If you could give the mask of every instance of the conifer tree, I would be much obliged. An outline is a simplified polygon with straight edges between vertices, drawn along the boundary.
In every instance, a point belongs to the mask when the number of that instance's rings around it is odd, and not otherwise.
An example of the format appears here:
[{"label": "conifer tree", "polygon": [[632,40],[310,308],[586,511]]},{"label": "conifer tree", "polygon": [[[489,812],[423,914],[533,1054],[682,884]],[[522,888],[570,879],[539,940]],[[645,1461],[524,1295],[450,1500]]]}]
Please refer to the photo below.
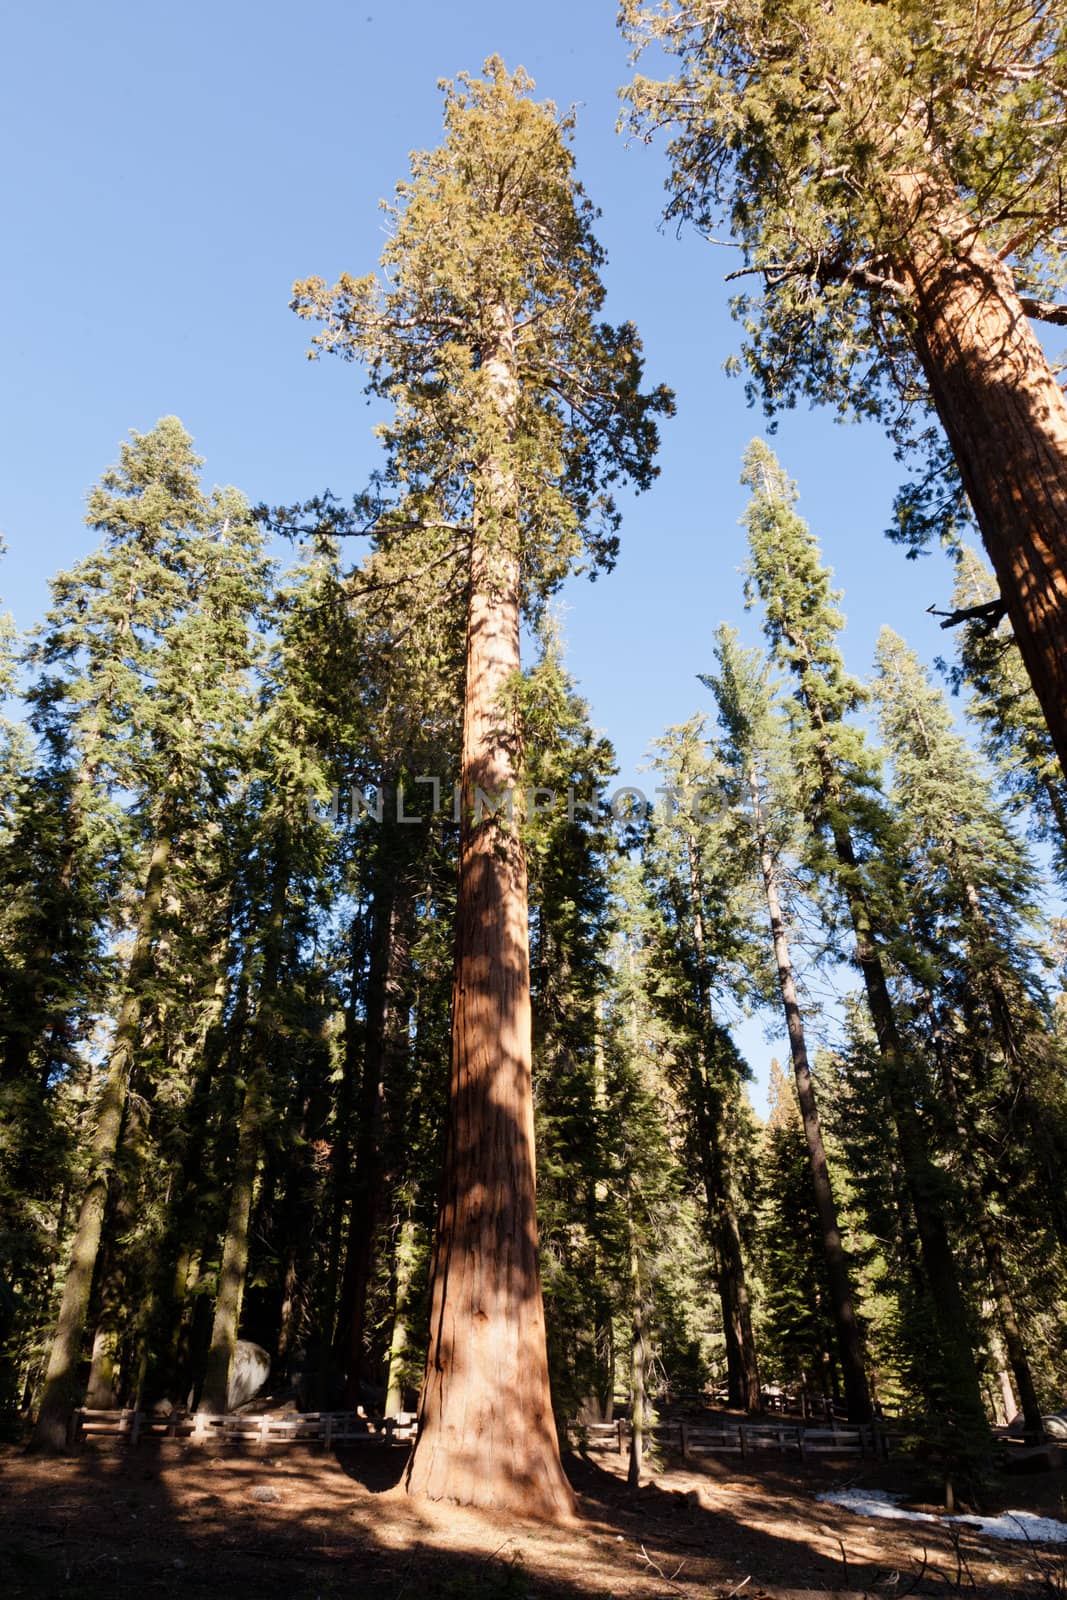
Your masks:
[{"label": "conifer tree", "polygon": [[[616,930],[610,955],[611,977],[604,996],[602,1097],[605,1123],[605,1220],[615,1224],[606,1241],[615,1258],[617,1343],[629,1353],[626,1368],[630,1430],[628,1486],[637,1490],[655,1424],[656,1371],[669,1382],[676,1364],[684,1360],[687,1387],[702,1389],[708,1382],[711,1341],[706,1337],[714,1312],[713,1280],[718,1278],[724,1319],[734,1305],[722,1292],[718,1263],[708,1263],[707,1242],[716,1236],[690,1165],[699,1140],[694,1139],[691,1094],[692,1044],[662,1002],[663,922],[638,863],[627,861],[617,870]],[[730,1177],[740,1180],[741,1160],[735,1157]]]},{"label": "conifer tree", "polygon": [[34,1438],[42,1445],[61,1448],[76,1395],[78,1365],[105,1214],[146,1012],[154,1004],[158,949],[183,844],[231,772],[203,759],[217,736],[224,739],[233,690],[227,660],[239,671],[247,657],[247,617],[259,579],[258,536],[249,525],[243,501],[232,491],[201,492],[191,441],[176,418],[166,418],[148,435],[134,435],[90,499],[88,522],[106,536],[101,550],[55,584],[56,609],[42,655],[66,676],[48,686],[48,701],[62,700],[80,739],[81,766],[69,848],[74,850],[91,790],[100,785],[119,787],[134,794],[142,878],[135,901],[133,939],[96,1109],[89,1164]]},{"label": "conifer tree", "polygon": [[950,674],[955,688],[965,685],[971,692],[967,710],[979,727],[984,748],[1006,790],[1029,808],[1029,821],[1035,836],[1048,840],[1059,875],[1067,881],[1067,783],[1007,619],[994,620],[999,598],[997,584],[976,551],[965,545],[958,551],[953,606],[958,613],[971,613],[958,634],[959,661]]},{"label": "conifer tree", "polygon": [[[718,748],[725,767],[734,774],[733,803],[749,810],[770,923],[774,958],[790,1044],[799,1107],[829,1287],[830,1310],[834,1322],[850,1421],[866,1422],[870,1417],[870,1402],[859,1326],[817,1107],[782,900],[780,852],[789,839],[789,807],[779,759],[776,783],[774,752],[776,734],[767,669],[756,652],[742,650],[734,630],[721,626],[716,635],[717,674],[702,679],[714,692],[725,737]],[[789,1150],[784,1147],[774,1153],[783,1160],[783,1177],[789,1174]],[[773,808],[774,824],[767,814]]]},{"label": "conifer tree", "polygon": [[[926,988],[925,1007],[939,1066],[943,1115],[973,1227],[980,1241],[997,1315],[1029,1431],[1041,1436],[1041,1414],[1011,1260],[1012,1237],[1027,1257],[1029,1236],[1060,1215],[1065,1100],[1062,1058],[1039,1006],[1028,896],[1036,889],[1034,873],[995,802],[990,783],[962,738],[954,731],[943,695],[929,684],[917,658],[891,630],[883,629],[879,640],[877,689],[882,729],[894,767],[896,796],[905,828],[905,871],[936,977],[936,992]],[[1030,1260],[1026,1272],[1033,1288],[1043,1275]],[[1013,1127],[1025,1135],[1021,1151]]]},{"label": "conifer tree", "polygon": [[970,1320],[945,1215],[945,1188],[918,1105],[918,1084],[889,982],[887,942],[869,861],[864,859],[864,840],[875,859],[892,835],[891,821],[877,789],[877,773],[862,733],[844,719],[862,698],[861,685],[847,673],[836,639],[844,622],[812,534],[794,509],[796,493],[767,446],[755,440],[746,453],[743,480],[752,491],[746,516],[750,547],[749,586],[762,602],[774,659],[790,672],[796,684],[795,755],[811,818],[823,848],[821,867],[844,901],[853,931],[854,949],[880,1051],[885,1092],[892,1111],[906,1192],[915,1217],[928,1289],[934,1310],[951,1416],[965,1457],[975,1449],[986,1429],[970,1333]]},{"label": "conifer tree", "polygon": [[656,767],[665,779],[666,804],[643,850],[646,881],[660,913],[662,967],[659,1002],[674,1031],[688,1114],[695,1171],[700,1174],[721,1301],[727,1360],[727,1386],[730,1405],[754,1411],[760,1406],[760,1384],[744,1246],[743,1175],[752,1140],[741,1085],[748,1072],[725,1028],[720,1002],[732,988],[745,988],[753,933],[748,892],[740,884],[735,854],[726,847],[716,767],[705,746],[701,717],[670,730],[659,743]]},{"label": "conifer tree", "polygon": [[620,1267],[620,1217],[616,1187],[615,1105],[608,1100],[607,1026],[611,971],[609,962],[616,912],[611,886],[616,840],[611,814],[592,800],[615,767],[609,742],[592,732],[588,711],[565,668],[557,624],[547,615],[539,627],[541,658],[527,674],[523,689],[523,718],[527,739],[526,773],[532,802],[526,828],[531,914],[531,973],[539,1226],[553,1399],[557,1416],[599,1421],[611,1416],[614,1376],[615,1273]]},{"label": "conifer tree", "polygon": [[837,1382],[834,1334],[823,1227],[815,1202],[809,1151],[800,1119],[795,1080],[787,1080],[775,1058],[771,1063],[769,1119],[762,1135],[761,1169],[762,1195],[759,1236],[761,1281],[764,1289],[762,1308],[763,1340],[771,1366],[777,1365],[780,1380],[824,1399],[836,1398]]},{"label": "conifer tree", "polygon": [[[1067,403],[1028,317],[1067,321],[1056,295],[1064,284],[1067,154],[1061,132],[1067,98],[1067,38],[1062,10],[1041,0],[950,0],[933,11],[901,1],[744,0],[726,7],[715,0],[624,1],[623,16],[639,40],[652,40],[679,59],[678,76],[664,83],[638,78],[630,92],[643,125],[672,128],[672,212],[712,234],[728,226],[759,289],[735,299],[751,386],[772,413],[804,397],[833,405],[840,414],[880,417],[900,444],[918,433],[932,440],[927,415],[938,417],[990,556],[1019,647],[1062,765],[1067,756]],[[929,530],[928,502],[943,497],[945,452],[934,445],[925,488],[900,500],[904,536],[921,542]]]},{"label": "conifer tree", "polygon": [[633,327],[601,324],[603,256],[591,233],[591,210],[573,176],[568,119],[529,99],[530,80],[493,59],[481,78],[446,87],[445,144],[413,159],[412,179],[399,187],[380,280],[343,277],[332,290],[316,278],[296,287],[299,313],[326,322],[315,344],[368,364],[370,390],[394,404],[393,419],[380,430],[388,458],[383,480],[402,497],[379,521],[385,534],[397,540],[408,530],[412,569],[437,562],[442,577],[467,584],[467,631],[461,795],[461,830],[449,1132],[435,1255],[431,1345],[420,1408],[420,1434],[406,1482],[411,1493],[557,1515],[570,1513],[573,1501],[561,1468],[549,1394],[535,1220],[526,870],[521,837],[500,807],[521,782],[522,732],[515,709],[520,618],[585,557],[594,565],[611,564],[618,518],[609,494],[613,480],[649,483],[656,444],[655,414],[671,408],[665,390],[642,394],[640,349]]}]

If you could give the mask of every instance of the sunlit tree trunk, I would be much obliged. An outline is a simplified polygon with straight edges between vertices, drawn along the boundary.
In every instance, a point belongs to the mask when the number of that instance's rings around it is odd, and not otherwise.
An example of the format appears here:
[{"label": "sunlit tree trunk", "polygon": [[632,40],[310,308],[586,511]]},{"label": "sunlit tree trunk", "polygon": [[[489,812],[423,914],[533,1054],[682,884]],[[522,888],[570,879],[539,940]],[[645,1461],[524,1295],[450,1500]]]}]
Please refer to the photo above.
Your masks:
[{"label": "sunlit tree trunk", "polygon": [[1009,268],[990,252],[954,199],[923,173],[900,173],[893,184],[904,221],[896,260],[911,294],[911,336],[983,536],[1023,659],[1063,767],[1067,764],[1067,402],[1023,310]]},{"label": "sunlit tree trunk", "polygon": [[410,1298],[414,1282],[417,1245],[417,1223],[409,1214],[400,1223],[395,1246],[394,1265],[394,1310],[389,1349],[386,1385],[385,1417],[396,1417],[404,1408],[405,1391],[408,1385],[407,1366],[412,1335]]},{"label": "sunlit tree trunk", "polygon": [[35,1446],[59,1450],[65,1446],[70,1419],[79,1397],[78,1369],[107,1200],[122,1128],[129,1082],[139,1035],[147,982],[150,977],[171,849],[170,834],[160,833],[151,854],[126,981],[91,1144],[89,1175],[79,1214],[34,1437]]},{"label": "sunlit tree trunk", "polygon": [[[508,699],[520,670],[520,589],[518,511],[508,457],[517,397],[514,318],[504,305],[496,307],[494,335],[479,354],[496,415],[496,437],[477,473],[470,570],[461,782],[462,807],[447,1143],[435,1247],[429,1353],[420,1403],[420,1431],[406,1480],[409,1492],[552,1518],[573,1514],[574,1497],[562,1469],[550,1394],[536,1222],[527,879],[522,837],[507,815],[506,796],[519,786],[520,736]],[[492,816],[479,814],[497,801],[503,808]]]}]

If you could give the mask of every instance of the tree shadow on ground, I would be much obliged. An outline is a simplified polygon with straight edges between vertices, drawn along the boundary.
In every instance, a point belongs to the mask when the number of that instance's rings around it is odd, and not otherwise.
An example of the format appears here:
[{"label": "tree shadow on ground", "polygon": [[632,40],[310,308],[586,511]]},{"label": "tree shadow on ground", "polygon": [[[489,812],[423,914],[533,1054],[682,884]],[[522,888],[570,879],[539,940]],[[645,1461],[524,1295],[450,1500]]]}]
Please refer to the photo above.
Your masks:
[{"label": "tree shadow on ground", "polygon": [[[565,1464],[580,1497],[584,1521],[568,1528],[410,1501],[398,1490],[407,1452],[377,1446],[347,1451],[341,1459],[303,1450],[244,1457],[146,1445],[133,1452],[87,1450],[74,1459],[48,1460],[0,1449],[0,1562],[4,1600],[108,1600],[127,1595],[194,1600],[351,1600],[603,1600],[610,1595],[659,1600],[670,1594],[705,1597],[766,1588],[890,1592],[877,1585],[888,1563],[858,1559],[866,1536],[840,1525],[852,1561],[846,1578],[831,1527],[818,1534],[821,1508],[807,1509],[813,1485],[783,1471],[780,1491],[754,1472],[739,1485],[737,1473],[724,1470],[718,1490],[731,1489],[734,1504],[700,1505],[700,1495],[653,1483],[631,1498],[617,1475],[593,1461],[570,1456]],[[900,1588],[915,1594],[946,1594],[944,1578],[909,1589],[910,1567]],[[1005,1583],[985,1591],[1004,1600],[1023,1586]]]}]

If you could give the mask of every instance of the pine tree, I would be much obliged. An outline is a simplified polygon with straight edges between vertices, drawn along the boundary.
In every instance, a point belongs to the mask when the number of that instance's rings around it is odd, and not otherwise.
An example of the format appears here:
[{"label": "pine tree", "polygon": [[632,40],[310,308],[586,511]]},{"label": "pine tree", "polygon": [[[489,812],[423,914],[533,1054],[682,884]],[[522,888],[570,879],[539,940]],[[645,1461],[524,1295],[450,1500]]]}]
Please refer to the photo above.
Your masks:
[{"label": "pine tree", "polygon": [[166,418],[148,435],[134,435],[90,499],[88,522],[106,537],[100,552],[55,584],[55,611],[40,654],[53,673],[43,691],[52,716],[60,702],[80,744],[80,768],[71,802],[69,851],[75,851],[92,791],[101,784],[133,793],[143,878],[136,892],[132,943],[97,1105],[90,1157],[35,1434],[38,1444],[60,1448],[76,1393],[80,1350],[131,1085],[148,1010],[156,1004],[157,957],[183,851],[201,817],[230,775],[204,755],[227,726],[233,683],[227,662],[239,673],[247,657],[247,616],[259,578],[258,538],[248,523],[244,503],[232,490],[203,495],[191,441],[175,418]]},{"label": "pine tree", "polygon": [[[617,874],[616,929],[610,956],[611,978],[605,990],[602,1046],[605,1167],[603,1217],[613,1231],[604,1237],[618,1288],[615,1307],[616,1345],[629,1351],[626,1369],[630,1431],[628,1486],[636,1491],[651,1443],[657,1390],[683,1365],[685,1386],[700,1389],[707,1383],[712,1342],[707,1337],[717,1297],[726,1317],[734,1306],[721,1292],[721,1273],[707,1260],[709,1238],[715,1246],[714,1220],[700,1204],[700,1177],[691,1172],[695,1140],[692,1101],[692,1043],[663,1004],[662,973],[664,942],[662,920],[637,862],[622,862]],[[740,1179],[740,1158],[735,1158],[730,1176]],[[712,1294],[712,1279],[719,1277],[720,1295]]]},{"label": "pine tree", "polygon": [[[1049,299],[1063,286],[1066,153],[1061,134],[1067,89],[1064,15],[1039,0],[982,0],[975,6],[952,0],[932,12],[904,1],[745,0],[726,9],[708,0],[669,0],[662,7],[626,0],[622,12],[634,33],[679,57],[678,78],[660,83],[638,78],[630,92],[643,126],[673,128],[672,212],[713,234],[727,224],[744,254],[739,276],[753,275],[762,287],[735,299],[751,386],[772,413],[804,397],[833,405],[840,414],[879,417],[901,445],[919,431],[936,440],[925,419],[936,413],[983,536],[1026,667],[1061,761],[1067,766],[1067,428],[1067,403],[1027,317],[1067,321],[1067,309]],[[901,499],[905,538],[928,533],[923,501],[943,495],[943,451],[934,446],[925,491]]]},{"label": "pine tree", "polygon": [[[781,849],[788,840],[788,812],[784,782],[775,783],[774,750],[776,735],[767,669],[756,652],[743,651],[733,630],[721,626],[716,635],[717,674],[702,679],[714,691],[725,736],[719,747],[720,757],[734,776],[733,799],[749,809],[770,923],[773,951],[789,1039],[801,1119],[829,1289],[830,1310],[834,1322],[850,1421],[867,1422],[871,1413],[860,1331],[820,1124],[782,902]],[[784,1147],[774,1151],[775,1160],[781,1159],[783,1179],[790,1174],[790,1150]],[[774,832],[767,812],[775,811]]]},{"label": "pine tree", "polygon": [[[1006,790],[1030,808],[1030,821],[1036,836],[1049,841],[1059,874],[1067,881],[1067,782],[1007,620],[994,620],[1000,597],[996,582],[975,550],[963,545],[958,553],[953,605],[959,613],[972,613],[958,635],[959,663],[950,672],[955,689],[965,685],[971,692],[967,710],[980,729],[984,749]],[[980,614],[993,606],[994,616]]]},{"label": "pine tree", "polygon": [[771,1064],[769,1120],[763,1131],[761,1168],[762,1196],[759,1236],[761,1277],[763,1284],[763,1338],[769,1366],[777,1371],[780,1381],[827,1399],[835,1397],[837,1374],[834,1359],[835,1342],[823,1227],[815,1202],[809,1150],[800,1119],[796,1087],[786,1079],[776,1059]]},{"label": "pine tree", "polygon": [[663,815],[653,825],[643,853],[646,879],[661,915],[659,1002],[675,1036],[680,1071],[684,1072],[693,1168],[700,1176],[720,1292],[727,1361],[727,1388],[731,1406],[759,1410],[760,1384],[747,1271],[741,1196],[746,1192],[743,1176],[752,1138],[741,1087],[749,1072],[731,1041],[723,1019],[722,999],[734,986],[744,988],[753,931],[746,892],[740,887],[734,854],[726,849],[716,768],[706,748],[701,717],[670,730],[659,743],[655,766],[665,779],[666,803]]},{"label": "pine tree", "polygon": [[[980,1242],[1001,1332],[1016,1381],[1028,1430],[1040,1437],[1041,1415],[1010,1256],[1013,1234],[1023,1245],[1034,1229],[1062,1211],[1057,1173],[1062,1170],[1065,1103],[1060,1056],[1038,1004],[1027,898],[1036,888],[1033,871],[1002,817],[987,777],[952,723],[942,695],[929,684],[916,657],[893,632],[884,628],[879,640],[877,689],[883,733],[894,764],[896,797],[906,825],[904,866],[936,975],[936,990],[920,989],[939,1065],[943,1115],[972,1222]],[[1032,1201],[1021,1229],[1013,1225],[1025,1196]],[[1027,1136],[1020,1152],[1012,1127],[1021,1123]],[[1017,1165],[1008,1191],[1004,1187],[1007,1163]]]},{"label": "pine tree", "polygon": [[406,1481],[411,1493],[558,1515],[574,1504],[560,1465],[548,1385],[535,1223],[526,870],[520,834],[502,811],[484,814],[521,783],[522,735],[514,707],[521,611],[536,605],[582,558],[611,564],[618,520],[608,490],[617,478],[648,484],[656,442],[654,415],[671,407],[665,391],[642,395],[639,346],[633,328],[600,324],[602,254],[591,235],[591,210],[573,176],[568,120],[529,99],[530,80],[493,59],[482,80],[464,78],[446,89],[446,139],[438,150],[414,157],[411,181],[400,186],[383,261],[384,280],[342,278],[333,290],[314,279],[296,287],[296,308],[327,323],[316,344],[368,364],[371,390],[394,404],[393,420],[380,430],[388,458],[383,480],[402,497],[380,526],[396,540],[407,530],[412,571],[434,562],[448,582],[466,581],[467,609],[460,856],[449,1133],[435,1256],[431,1349],[420,1407],[420,1435]]},{"label": "pine tree", "polygon": [[861,699],[861,685],[848,675],[836,641],[843,619],[812,534],[794,509],[796,494],[770,450],[757,440],[746,453],[743,478],[752,492],[746,516],[750,546],[749,585],[763,602],[766,632],[776,661],[790,672],[796,684],[796,759],[816,835],[822,842],[822,870],[841,894],[852,928],[855,953],[879,1047],[886,1098],[891,1106],[907,1196],[914,1213],[937,1328],[952,1416],[966,1456],[985,1433],[984,1415],[970,1335],[970,1321],[946,1220],[944,1184],[918,1106],[918,1084],[889,982],[887,941],[870,861],[863,859],[864,840],[874,859],[894,830],[877,788],[873,762],[862,733],[845,720]]}]

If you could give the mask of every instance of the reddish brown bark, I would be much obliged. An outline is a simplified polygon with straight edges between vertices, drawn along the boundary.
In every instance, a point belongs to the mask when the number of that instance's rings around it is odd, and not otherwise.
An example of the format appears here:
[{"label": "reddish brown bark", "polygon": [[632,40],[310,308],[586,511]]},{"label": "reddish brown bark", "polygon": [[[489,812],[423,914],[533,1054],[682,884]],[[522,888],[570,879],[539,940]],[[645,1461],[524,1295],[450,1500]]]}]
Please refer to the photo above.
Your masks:
[{"label": "reddish brown bark", "polygon": [[1067,771],[1067,403],[1025,314],[1009,269],[992,254],[954,199],[925,174],[899,174],[893,186],[905,222],[896,261],[911,294],[913,317],[912,339],[982,533],[1023,659],[1062,764]]},{"label": "reddish brown bark", "polygon": [[[520,581],[514,492],[503,445],[478,470],[470,574],[462,764],[462,804],[448,1135],[436,1237],[429,1351],[419,1410],[419,1436],[406,1478],[409,1493],[556,1519],[574,1514],[574,1497],[561,1466],[549,1384],[536,1224],[527,879],[523,842],[504,808],[491,816],[482,796],[502,797],[517,790],[521,742],[505,698],[520,667]],[[502,310],[482,361],[506,438],[516,397],[513,322]]]}]

